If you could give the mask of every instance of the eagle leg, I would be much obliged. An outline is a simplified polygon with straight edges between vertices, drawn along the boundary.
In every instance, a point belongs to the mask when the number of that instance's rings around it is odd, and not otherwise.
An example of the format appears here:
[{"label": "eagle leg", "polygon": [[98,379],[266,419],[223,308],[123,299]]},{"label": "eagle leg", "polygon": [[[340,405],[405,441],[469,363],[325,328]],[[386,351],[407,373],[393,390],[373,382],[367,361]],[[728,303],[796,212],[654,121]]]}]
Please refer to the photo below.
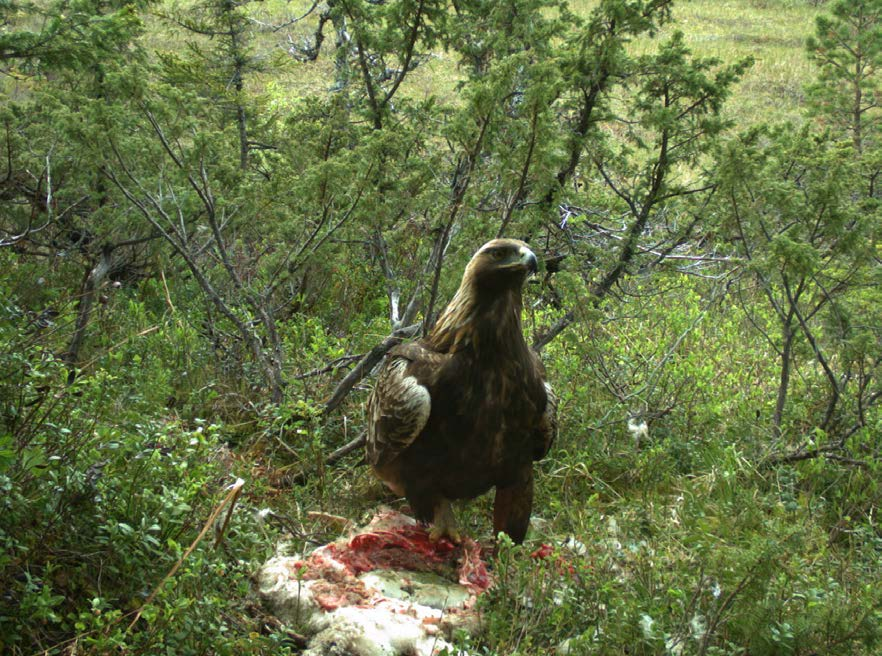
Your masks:
[{"label": "eagle leg", "polygon": [[531,469],[523,481],[507,487],[497,488],[494,503],[494,516],[493,523],[495,536],[500,532],[506,533],[516,544],[521,544],[525,537],[529,526],[533,497],[533,479]]},{"label": "eagle leg", "polygon": [[462,537],[458,529],[454,515],[449,501],[445,499],[441,499],[435,504],[434,512],[433,525],[429,532],[429,537],[432,542],[436,542],[446,536],[453,542],[457,544],[462,543]]}]

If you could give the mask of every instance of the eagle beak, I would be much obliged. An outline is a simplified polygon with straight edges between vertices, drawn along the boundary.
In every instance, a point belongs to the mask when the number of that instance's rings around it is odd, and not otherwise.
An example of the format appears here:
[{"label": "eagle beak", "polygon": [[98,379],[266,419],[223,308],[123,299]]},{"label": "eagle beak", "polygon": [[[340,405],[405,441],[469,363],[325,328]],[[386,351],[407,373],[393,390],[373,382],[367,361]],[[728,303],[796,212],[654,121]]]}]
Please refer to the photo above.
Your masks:
[{"label": "eagle beak", "polygon": [[525,266],[530,273],[534,274],[538,272],[538,262],[536,256],[529,248],[521,247],[520,252],[520,258],[519,263]]}]

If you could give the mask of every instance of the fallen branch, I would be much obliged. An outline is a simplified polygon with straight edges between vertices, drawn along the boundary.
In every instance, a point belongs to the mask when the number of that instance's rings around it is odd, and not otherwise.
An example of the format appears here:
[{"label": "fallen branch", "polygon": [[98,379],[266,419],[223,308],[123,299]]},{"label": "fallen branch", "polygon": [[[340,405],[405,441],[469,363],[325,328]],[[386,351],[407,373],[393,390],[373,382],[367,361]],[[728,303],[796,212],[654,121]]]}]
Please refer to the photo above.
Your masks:
[{"label": "fallen branch", "polygon": [[354,386],[370,373],[388,351],[406,339],[415,336],[422,326],[418,323],[394,331],[379,344],[369,351],[350,372],[337,386],[322,408],[322,414],[327,415],[339,406]]},{"label": "fallen branch", "polygon": [[[360,435],[344,445],[340,447],[327,456],[323,463],[327,466],[335,463],[347,455],[361,448],[363,448],[366,442],[366,431],[363,431]],[[307,477],[309,472],[304,470],[289,478],[288,481],[291,486],[299,485],[303,483]]]},{"label": "fallen branch", "polygon": [[826,459],[835,461],[847,465],[856,466],[867,470],[871,466],[869,462],[835,454],[829,453],[824,456]]},{"label": "fallen branch", "polygon": [[838,441],[832,444],[806,450],[801,447],[794,452],[772,455],[764,463],[769,466],[799,462],[819,458],[824,458],[828,460],[838,462],[845,465],[854,466],[866,469],[871,467],[871,462],[851,457],[845,447],[845,443],[849,436],[855,432],[859,426],[855,426],[848,434]]},{"label": "fallen branch", "polygon": [[841,442],[833,444],[803,451],[802,447],[793,452],[787,453],[781,453],[770,456],[765,462],[769,465],[787,464],[827,456],[843,449],[845,445]]},{"label": "fallen branch", "polygon": [[366,442],[366,431],[363,431],[360,435],[331,453],[326,459],[325,464],[333,464],[350,453],[364,446]]}]

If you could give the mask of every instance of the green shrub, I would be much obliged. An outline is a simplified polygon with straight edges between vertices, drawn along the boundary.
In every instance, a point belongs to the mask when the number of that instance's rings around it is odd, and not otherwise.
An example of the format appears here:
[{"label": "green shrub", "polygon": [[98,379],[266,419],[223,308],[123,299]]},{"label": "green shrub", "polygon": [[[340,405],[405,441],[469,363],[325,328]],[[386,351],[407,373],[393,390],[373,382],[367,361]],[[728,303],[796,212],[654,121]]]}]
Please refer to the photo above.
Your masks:
[{"label": "green shrub", "polygon": [[[235,476],[220,428],[198,419],[186,427],[172,417],[139,415],[126,409],[117,377],[102,369],[80,376],[73,385],[67,385],[67,368],[49,352],[28,342],[20,321],[7,307],[0,338],[2,425],[0,441],[0,649],[12,654],[67,653],[74,643],[78,653],[105,654],[120,648],[128,653],[215,654],[261,653],[263,649],[282,648],[273,637],[261,636],[253,613],[249,614],[250,577],[257,564],[267,557],[270,541],[257,527],[245,501],[236,506],[220,549],[213,548],[212,533],[195,548],[147,607],[143,604],[188,548]],[[144,367],[140,374],[148,380],[158,369]],[[128,628],[139,609],[140,620]]]}]

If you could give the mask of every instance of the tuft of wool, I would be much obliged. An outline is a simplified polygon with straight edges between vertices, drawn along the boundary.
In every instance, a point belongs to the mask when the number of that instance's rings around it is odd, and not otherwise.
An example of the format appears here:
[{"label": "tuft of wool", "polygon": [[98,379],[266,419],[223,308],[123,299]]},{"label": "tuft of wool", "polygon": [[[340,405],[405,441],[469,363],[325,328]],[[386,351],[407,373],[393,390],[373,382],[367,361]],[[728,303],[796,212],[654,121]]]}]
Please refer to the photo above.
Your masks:
[{"label": "tuft of wool", "polygon": [[451,654],[458,653],[449,641],[455,629],[474,633],[481,625],[474,607],[477,597],[492,584],[483,559],[481,546],[467,538],[459,546],[444,540],[432,543],[427,532],[412,519],[395,511],[382,509],[369,524],[348,537],[318,548],[305,557],[275,557],[262,566],[258,578],[261,597],[280,620],[311,636],[306,654],[310,656],[432,656],[446,650]]}]

